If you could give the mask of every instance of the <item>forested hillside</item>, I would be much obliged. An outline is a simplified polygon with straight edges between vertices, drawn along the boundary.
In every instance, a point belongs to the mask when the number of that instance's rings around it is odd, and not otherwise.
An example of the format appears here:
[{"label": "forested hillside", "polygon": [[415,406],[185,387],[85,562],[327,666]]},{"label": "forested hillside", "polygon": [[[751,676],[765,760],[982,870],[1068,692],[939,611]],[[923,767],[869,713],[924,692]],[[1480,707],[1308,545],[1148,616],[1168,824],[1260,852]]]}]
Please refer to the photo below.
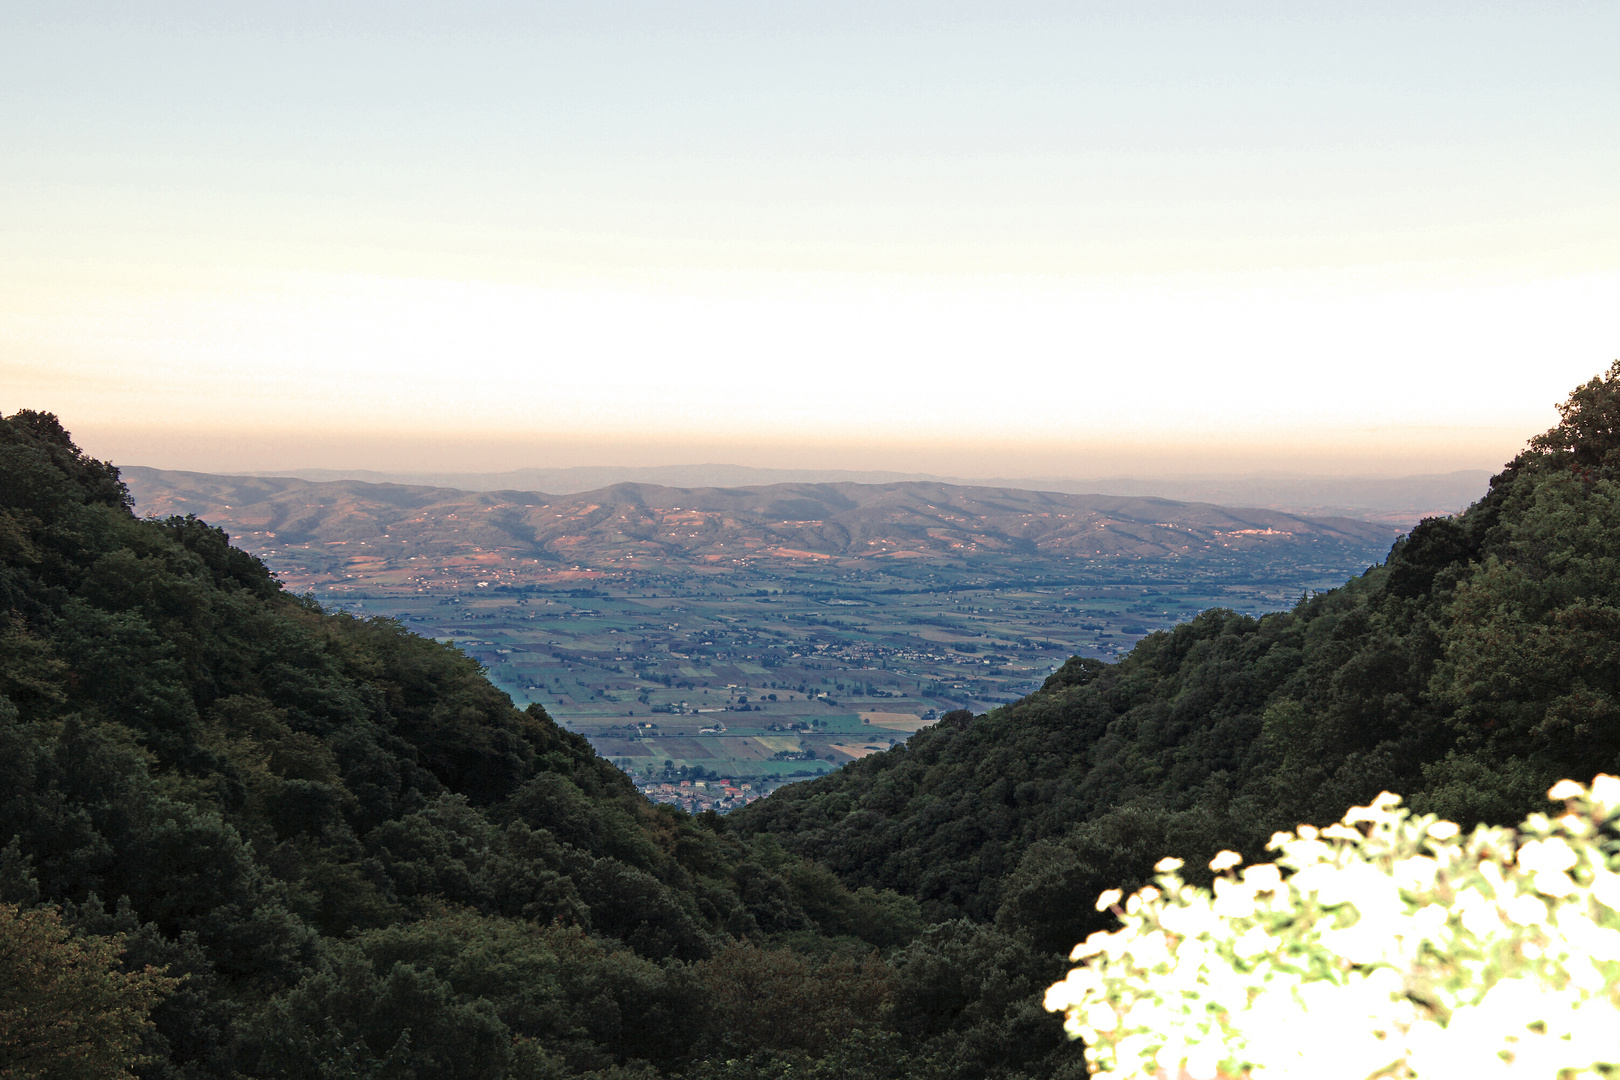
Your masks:
[{"label": "forested hillside", "polygon": [[[735,1058],[877,1060],[927,1054],[949,1024],[902,1032],[887,1022],[892,1002],[929,995],[954,942],[919,943],[916,903],[889,893],[846,890],[828,871],[765,840],[746,844],[707,821],[646,803],[623,775],[535,707],[519,713],[465,655],[386,622],[333,615],[283,592],[261,565],[196,518],[136,519],[114,468],[83,456],[50,414],[18,412],[0,427],[0,912],[0,1075],[119,1076],[133,1063],[142,1077],[505,1077],[634,1076],[719,1069]],[[982,959],[1018,1008],[1050,967],[1048,958],[1014,951]],[[1018,962],[1039,970],[1019,982]]]},{"label": "forested hillside", "polygon": [[1032,696],[982,716],[954,713],[898,749],[870,756],[820,780],[795,785],[735,816],[734,829],[779,837],[789,850],[823,860],[849,884],[895,889],[918,900],[931,921],[962,916],[1028,937],[1042,949],[1064,949],[1105,920],[1086,901],[1108,886],[1141,884],[1155,859],[1171,853],[1198,867],[1222,847],[1258,856],[1271,832],[1305,822],[1331,820],[1386,788],[1401,793],[1416,807],[1466,822],[1512,823],[1540,807],[1551,782],[1620,767],[1620,367],[1574,392],[1558,427],[1539,437],[1493,480],[1489,494],[1458,517],[1426,520],[1393,548],[1386,562],[1340,588],[1257,619],[1217,610],[1145,639],[1116,666],[1075,657]]},{"label": "forested hillside", "polygon": [[983,716],[955,712],[902,748],[879,753],[722,819],[648,805],[619,772],[535,707],[518,712],[465,655],[383,620],[334,615],[285,592],[263,566],[196,518],[138,519],[115,469],[82,454],[50,414],[22,412],[0,421],[0,965],[0,1076],[457,1080],[888,1078],[1078,1078],[1084,1063],[1038,1000],[1069,946],[1093,928],[1096,892],[1137,882],[1166,853],[1199,865],[1222,846],[1254,853],[1273,829],[1335,818],[1385,787],[1462,822],[1517,820],[1556,778],[1620,770],[1620,363],[1571,397],[1560,426],[1534,441],[1460,518],[1426,521],[1362,578],[1258,620],[1218,610],[1145,640],[1118,665],[1073,659],[1031,697]]}]

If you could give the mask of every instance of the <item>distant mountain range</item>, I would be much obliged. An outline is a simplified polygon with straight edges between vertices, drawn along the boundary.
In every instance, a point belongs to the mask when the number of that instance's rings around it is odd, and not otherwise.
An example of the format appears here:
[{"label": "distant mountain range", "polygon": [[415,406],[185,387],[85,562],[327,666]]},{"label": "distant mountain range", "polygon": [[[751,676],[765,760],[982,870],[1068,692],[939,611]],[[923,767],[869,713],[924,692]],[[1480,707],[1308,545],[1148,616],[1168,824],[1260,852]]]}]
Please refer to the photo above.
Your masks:
[{"label": "distant mountain range", "polygon": [[914,481],[880,484],[806,483],[690,488],[632,483],[561,495],[519,490],[473,491],[431,486],[202,474],[133,467],[122,470],[142,514],[192,514],[225,528],[243,546],[272,560],[289,558],[309,572],[394,580],[425,556],[442,566],[460,556],[520,577],[560,570],[650,568],[675,562],[710,566],[834,560],[959,559],[979,556],[1100,559],[1167,559],[1192,564],[1261,559],[1351,565],[1380,557],[1399,531],[1390,524],[1138,497],[1083,495]]},{"label": "distant mountain range", "polygon": [[590,466],[566,468],[532,468],[490,473],[391,473],[361,470],[297,469],[275,475],[322,482],[352,480],[477,491],[528,490],[573,495],[627,482],[685,488],[729,487],[786,484],[884,484],[918,482],[1063,493],[1148,497],[1280,510],[1293,513],[1377,520],[1408,527],[1424,517],[1456,513],[1484,494],[1491,473],[1481,470],[1399,477],[1353,477],[1290,475],[1191,475],[1149,478],[1124,476],[1089,478],[1064,477],[970,478],[884,471],[765,469],[724,463],[658,466]]}]

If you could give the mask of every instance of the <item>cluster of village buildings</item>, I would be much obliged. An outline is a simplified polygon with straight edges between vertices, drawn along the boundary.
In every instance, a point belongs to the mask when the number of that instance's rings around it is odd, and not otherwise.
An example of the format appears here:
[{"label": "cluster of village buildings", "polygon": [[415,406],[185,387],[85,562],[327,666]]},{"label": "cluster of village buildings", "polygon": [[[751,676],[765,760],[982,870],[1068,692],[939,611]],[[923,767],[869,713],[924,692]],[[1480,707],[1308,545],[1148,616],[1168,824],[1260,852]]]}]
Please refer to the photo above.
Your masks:
[{"label": "cluster of village buildings", "polygon": [[719,779],[715,780],[683,780],[676,782],[647,782],[640,785],[642,792],[653,802],[674,804],[692,813],[712,809],[718,812],[724,812],[747,804],[763,796],[763,792],[757,791],[752,783]]}]

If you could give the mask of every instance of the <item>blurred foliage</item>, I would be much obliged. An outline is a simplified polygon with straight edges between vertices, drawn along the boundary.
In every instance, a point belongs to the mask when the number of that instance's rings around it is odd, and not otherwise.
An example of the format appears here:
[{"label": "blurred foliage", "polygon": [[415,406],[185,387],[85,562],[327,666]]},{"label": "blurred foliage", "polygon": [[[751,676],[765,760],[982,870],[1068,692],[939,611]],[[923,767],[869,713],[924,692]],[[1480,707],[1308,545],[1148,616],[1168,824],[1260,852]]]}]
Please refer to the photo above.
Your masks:
[{"label": "blurred foliage", "polygon": [[1232,851],[1216,855],[1213,891],[1185,885],[1176,858],[1159,862],[1157,882],[1126,897],[1116,888],[1098,897],[1098,909],[1123,903],[1121,930],[1095,932],[1071,954],[1083,963],[1046,991],[1046,1007],[1066,1012],[1066,1029],[1087,1043],[1086,1055],[1101,1076],[1150,1079],[1170,1073],[1206,1080],[1221,1076],[1306,1080],[1323,1074],[1323,1047],[1331,1047],[1335,1073],[1353,1077],[1613,1077],[1620,1070],[1620,890],[1620,779],[1601,773],[1590,787],[1565,779],[1548,791],[1563,813],[1531,815],[1515,829],[1481,825],[1465,835],[1456,823],[1410,813],[1388,792],[1327,828],[1278,833],[1267,846],[1280,857],[1235,871],[1242,858]]}]

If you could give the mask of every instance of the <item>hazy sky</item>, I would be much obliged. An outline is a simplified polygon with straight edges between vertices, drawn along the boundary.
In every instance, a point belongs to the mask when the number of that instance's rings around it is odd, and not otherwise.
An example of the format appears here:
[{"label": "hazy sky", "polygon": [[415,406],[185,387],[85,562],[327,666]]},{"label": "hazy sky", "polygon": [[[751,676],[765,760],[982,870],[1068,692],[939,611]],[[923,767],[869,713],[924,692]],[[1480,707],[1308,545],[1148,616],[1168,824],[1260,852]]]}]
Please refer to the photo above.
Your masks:
[{"label": "hazy sky", "polygon": [[312,466],[451,468],[698,461],[1022,475],[1274,470],[1389,473],[1495,466],[1555,419],[1553,403],[1620,354],[1620,4],[859,2],[175,3],[0,2],[0,407],[56,410],[91,451],[128,463],[230,469]]}]

